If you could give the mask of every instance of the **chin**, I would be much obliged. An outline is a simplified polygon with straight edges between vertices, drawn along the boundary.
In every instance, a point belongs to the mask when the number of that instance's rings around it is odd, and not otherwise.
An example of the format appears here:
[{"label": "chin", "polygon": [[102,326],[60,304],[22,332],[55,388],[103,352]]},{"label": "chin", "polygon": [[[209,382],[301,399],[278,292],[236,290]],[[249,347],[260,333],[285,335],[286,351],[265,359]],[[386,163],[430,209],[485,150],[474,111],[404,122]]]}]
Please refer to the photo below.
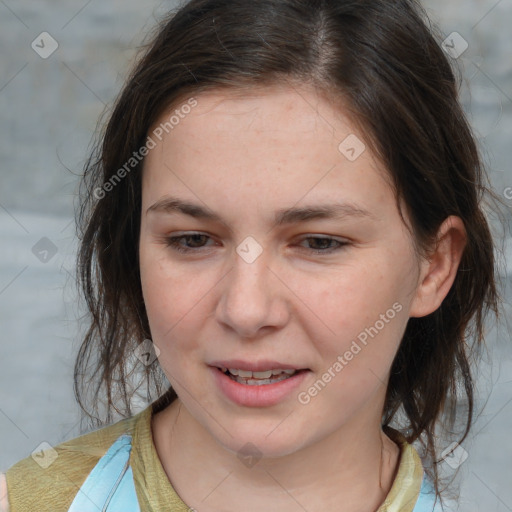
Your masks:
[{"label": "chin", "polygon": [[292,431],[284,428],[280,431],[280,420],[257,419],[245,420],[240,419],[224,426],[228,432],[218,425],[210,425],[209,431],[219,444],[242,460],[246,456],[273,458],[282,457],[293,454],[314,441],[304,435],[306,434],[299,429]]}]

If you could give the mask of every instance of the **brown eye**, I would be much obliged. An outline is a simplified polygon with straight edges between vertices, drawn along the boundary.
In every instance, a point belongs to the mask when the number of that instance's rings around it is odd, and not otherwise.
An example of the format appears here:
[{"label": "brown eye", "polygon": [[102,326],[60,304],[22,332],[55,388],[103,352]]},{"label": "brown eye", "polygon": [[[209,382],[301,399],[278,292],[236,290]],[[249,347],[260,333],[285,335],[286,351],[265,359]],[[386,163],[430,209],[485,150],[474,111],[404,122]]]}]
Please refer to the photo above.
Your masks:
[{"label": "brown eye", "polygon": [[306,241],[310,247],[306,248],[315,253],[320,254],[324,254],[331,253],[340,249],[348,244],[348,242],[338,240],[331,237],[307,237],[302,240],[302,242]]},{"label": "brown eye", "polygon": [[[174,250],[184,253],[188,252],[192,252],[196,249],[201,249],[206,246],[204,244],[210,238],[208,235],[197,233],[193,234],[189,234],[177,236],[169,237],[166,238],[166,244]],[[181,241],[184,241],[186,245],[182,245]]]}]

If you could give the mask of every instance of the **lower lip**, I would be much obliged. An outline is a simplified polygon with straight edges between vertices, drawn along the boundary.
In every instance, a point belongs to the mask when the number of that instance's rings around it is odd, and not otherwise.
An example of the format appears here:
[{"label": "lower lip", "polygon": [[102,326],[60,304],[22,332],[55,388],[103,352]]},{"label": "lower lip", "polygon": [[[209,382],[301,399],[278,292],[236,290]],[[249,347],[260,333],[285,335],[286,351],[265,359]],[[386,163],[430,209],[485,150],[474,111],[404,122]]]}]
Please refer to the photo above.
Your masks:
[{"label": "lower lip", "polygon": [[233,380],[216,367],[210,367],[217,384],[222,392],[232,401],[241,406],[254,407],[268,407],[276,404],[288,397],[304,380],[309,372],[309,370],[303,370],[286,379],[272,384],[256,385],[251,385],[241,384]]}]

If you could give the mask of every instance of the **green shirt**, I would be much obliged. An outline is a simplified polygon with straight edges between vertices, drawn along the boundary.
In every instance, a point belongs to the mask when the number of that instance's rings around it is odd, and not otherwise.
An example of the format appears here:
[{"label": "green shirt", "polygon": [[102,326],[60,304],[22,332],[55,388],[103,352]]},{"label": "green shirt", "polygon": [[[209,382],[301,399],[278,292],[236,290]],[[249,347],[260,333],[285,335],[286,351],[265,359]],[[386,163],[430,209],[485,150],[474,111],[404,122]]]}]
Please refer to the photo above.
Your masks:
[{"label": "green shirt", "polygon": [[[123,433],[132,434],[132,448],[130,458],[136,491],[141,511],[146,512],[168,511],[177,512],[190,512],[190,508],[182,501],[173,488],[162,466],[153,441],[151,426],[153,403],[141,412],[131,417],[60,444],[54,447],[58,456],[48,468],[44,469],[30,457],[24,458],[6,471],[7,493],[11,512],[55,512],[68,510],[76,494],[92,469],[118,437]],[[412,512],[420,490],[423,474],[421,461],[414,447],[398,435],[398,442],[401,447],[400,461],[398,471],[390,492],[377,512]]]}]

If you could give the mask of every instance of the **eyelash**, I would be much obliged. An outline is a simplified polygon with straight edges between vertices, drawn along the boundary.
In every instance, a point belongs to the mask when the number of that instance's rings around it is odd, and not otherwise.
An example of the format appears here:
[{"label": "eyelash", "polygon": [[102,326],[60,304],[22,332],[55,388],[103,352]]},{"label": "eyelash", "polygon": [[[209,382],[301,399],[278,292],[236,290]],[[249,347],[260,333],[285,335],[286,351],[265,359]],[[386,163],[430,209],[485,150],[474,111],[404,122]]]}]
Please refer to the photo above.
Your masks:
[{"label": "eyelash", "polygon": [[[179,245],[180,240],[199,236],[211,239],[209,236],[201,233],[192,233],[189,234],[165,238],[166,246],[169,247],[178,252],[183,253],[197,252],[197,250],[204,249],[204,247],[188,248]],[[331,242],[336,242],[339,246],[328,249],[309,249],[312,253],[322,255],[329,254],[340,250],[345,246],[349,244],[349,242],[341,241],[335,239],[331,237],[312,237],[304,237],[301,241],[308,240],[327,240]]]}]

